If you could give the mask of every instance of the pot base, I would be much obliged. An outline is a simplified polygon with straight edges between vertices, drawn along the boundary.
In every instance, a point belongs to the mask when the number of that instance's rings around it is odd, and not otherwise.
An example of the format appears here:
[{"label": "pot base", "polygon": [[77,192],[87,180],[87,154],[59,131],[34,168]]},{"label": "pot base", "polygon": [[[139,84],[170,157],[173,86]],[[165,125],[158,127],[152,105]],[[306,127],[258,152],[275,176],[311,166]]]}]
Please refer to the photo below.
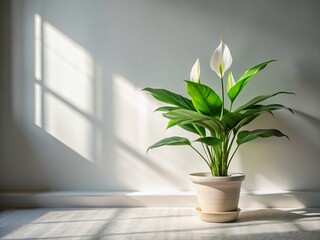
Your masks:
[{"label": "pot base", "polygon": [[210,213],[202,212],[200,207],[198,207],[195,209],[201,220],[206,222],[217,223],[223,223],[236,221],[241,210],[239,207],[236,211],[224,212],[216,212]]}]

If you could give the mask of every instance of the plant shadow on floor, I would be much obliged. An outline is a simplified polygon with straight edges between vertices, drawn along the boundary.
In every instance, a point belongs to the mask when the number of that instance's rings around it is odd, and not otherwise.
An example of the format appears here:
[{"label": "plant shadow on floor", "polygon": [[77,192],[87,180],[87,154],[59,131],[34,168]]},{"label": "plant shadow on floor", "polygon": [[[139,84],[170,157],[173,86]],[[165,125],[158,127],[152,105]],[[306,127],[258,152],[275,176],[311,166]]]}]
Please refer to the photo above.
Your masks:
[{"label": "plant shadow on floor", "polygon": [[268,221],[293,221],[301,219],[305,219],[309,218],[312,219],[316,217],[320,217],[320,213],[315,210],[316,209],[309,208],[305,208],[303,209],[259,209],[249,210],[241,212],[237,222]]}]

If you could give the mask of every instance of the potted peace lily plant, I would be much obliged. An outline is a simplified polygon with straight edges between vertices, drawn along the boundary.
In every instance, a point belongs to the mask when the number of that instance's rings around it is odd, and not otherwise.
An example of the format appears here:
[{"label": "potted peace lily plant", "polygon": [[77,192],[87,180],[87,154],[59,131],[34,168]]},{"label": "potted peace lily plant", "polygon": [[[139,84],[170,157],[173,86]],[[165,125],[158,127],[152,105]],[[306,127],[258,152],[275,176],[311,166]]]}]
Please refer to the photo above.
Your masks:
[{"label": "potted peace lily plant", "polygon": [[[224,77],[233,62],[229,47],[221,40],[219,45],[211,57],[210,66],[220,79],[221,89],[221,97],[211,88],[200,81],[200,63],[198,58],[191,69],[190,80],[185,80],[186,88],[189,98],[180,95],[164,89],[144,88],[152,96],[159,101],[167,104],[154,110],[164,112],[163,116],[169,120],[167,128],[177,126],[198,136],[195,140],[191,141],[185,137],[175,136],[163,139],[152,145],[147,150],[167,145],[185,145],[191,147],[200,157],[209,168],[210,172],[196,173],[190,174],[190,178],[194,183],[200,207],[197,210],[201,219],[205,221],[218,222],[227,222],[236,220],[240,210],[238,206],[241,184],[245,177],[243,173],[230,173],[228,170],[238,148],[243,144],[258,138],[281,137],[288,137],[277,129],[269,129],[243,130],[242,128],[264,113],[272,113],[277,110],[286,109],[293,113],[292,109],[280,104],[263,104],[262,102],[280,94],[294,94],[290,92],[277,92],[272,94],[257,96],[234,110],[233,105],[237,97],[251,79],[258,73],[275,60],[263,62],[249,69],[235,82],[232,71],[229,71],[227,79],[227,91],[225,91],[225,85]],[[203,146],[201,151],[194,146],[197,143]],[[229,99],[229,106],[226,101],[225,92]]]}]

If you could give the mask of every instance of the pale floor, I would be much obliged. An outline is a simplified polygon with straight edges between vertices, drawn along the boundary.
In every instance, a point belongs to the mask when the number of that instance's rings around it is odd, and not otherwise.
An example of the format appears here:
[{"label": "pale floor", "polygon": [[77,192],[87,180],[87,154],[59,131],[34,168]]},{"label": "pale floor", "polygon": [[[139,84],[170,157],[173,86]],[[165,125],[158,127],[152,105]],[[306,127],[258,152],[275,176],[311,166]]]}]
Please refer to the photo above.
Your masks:
[{"label": "pale floor", "polygon": [[237,222],[231,223],[207,223],[199,220],[194,210],[190,208],[71,208],[42,208],[40,209],[10,210],[4,210],[0,211],[0,239],[111,239],[146,239],[150,240],[161,239],[271,239],[297,239],[301,240],[310,239],[320,240],[320,209],[243,209]]}]

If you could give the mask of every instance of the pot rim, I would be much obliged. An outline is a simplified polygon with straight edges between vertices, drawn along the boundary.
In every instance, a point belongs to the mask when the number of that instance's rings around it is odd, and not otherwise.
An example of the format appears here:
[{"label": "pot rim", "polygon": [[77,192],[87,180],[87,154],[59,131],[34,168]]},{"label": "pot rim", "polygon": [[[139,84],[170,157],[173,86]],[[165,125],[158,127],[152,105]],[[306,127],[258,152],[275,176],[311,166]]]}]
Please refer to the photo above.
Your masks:
[{"label": "pot rim", "polygon": [[227,176],[212,176],[210,172],[200,172],[196,173],[193,173],[189,174],[189,177],[192,182],[197,183],[216,182],[242,182],[245,178],[245,174],[241,173],[236,173],[232,172]]}]

